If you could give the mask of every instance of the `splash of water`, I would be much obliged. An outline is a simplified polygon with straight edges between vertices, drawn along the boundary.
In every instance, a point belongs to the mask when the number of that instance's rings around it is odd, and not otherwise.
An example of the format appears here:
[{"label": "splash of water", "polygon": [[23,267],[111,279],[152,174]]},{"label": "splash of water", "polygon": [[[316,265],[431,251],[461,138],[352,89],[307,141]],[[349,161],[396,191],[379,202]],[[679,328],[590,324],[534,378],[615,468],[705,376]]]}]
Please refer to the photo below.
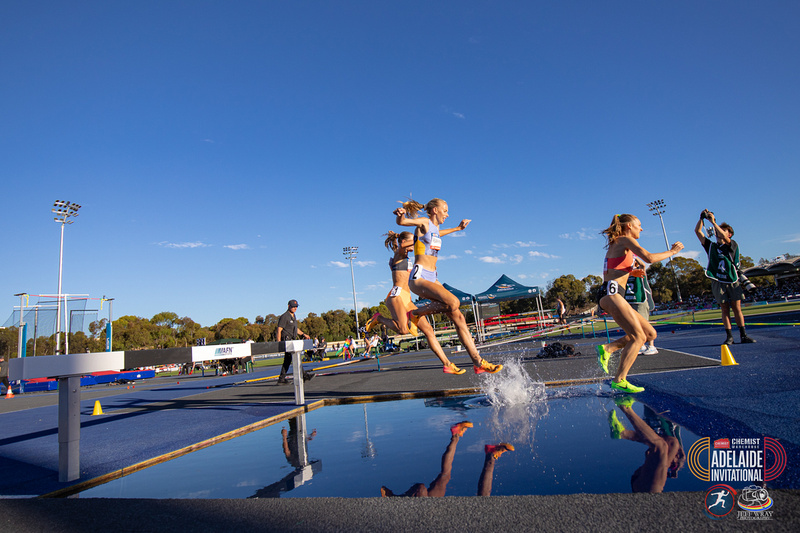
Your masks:
[{"label": "splash of water", "polygon": [[481,389],[486,396],[489,404],[498,407],[523,406],[546,401],[546,395],[544,383],[534,381],[523,367],[520,361],[512,358],[503,362],[504,368],[496,374],[485,374],[481,382]]},{"label": "splash of water", "polygon": [[500,442],[512,442],[519,445],[534,443],[536,426],[541,419],[547,416],[549,411],[544,382],[534,381],[517,358],[509,358],[503,361],[504,367],[498,374],[485,374],[481,381],[481,388],[486,397],[487,402],[492,408],[492,414],[486,419],[494,439]]}]

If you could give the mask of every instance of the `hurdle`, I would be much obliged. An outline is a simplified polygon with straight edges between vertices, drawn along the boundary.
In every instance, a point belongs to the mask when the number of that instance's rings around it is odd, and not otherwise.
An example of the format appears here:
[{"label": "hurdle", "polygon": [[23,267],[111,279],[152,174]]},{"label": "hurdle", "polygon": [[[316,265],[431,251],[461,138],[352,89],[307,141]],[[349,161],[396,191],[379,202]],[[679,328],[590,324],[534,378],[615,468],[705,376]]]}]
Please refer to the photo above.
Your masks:
[{"label": "hurdle", "polygon": [[94,372],[117,371],[132,368],[170,364],[180,364],[245,357],[285,352],[291,352],[295,377],[294,381],[295,405],[305,405],[302,371],[302,352],[313,348],[313,340],[295,340],[281,342],[249,343],[178,348],[104,352],[50,356],[16,358],[9,360],[9,380],[44,378],[54,378],[58,380],[58,414],[59,482],[74,481],[80,477],[80,377]]}]

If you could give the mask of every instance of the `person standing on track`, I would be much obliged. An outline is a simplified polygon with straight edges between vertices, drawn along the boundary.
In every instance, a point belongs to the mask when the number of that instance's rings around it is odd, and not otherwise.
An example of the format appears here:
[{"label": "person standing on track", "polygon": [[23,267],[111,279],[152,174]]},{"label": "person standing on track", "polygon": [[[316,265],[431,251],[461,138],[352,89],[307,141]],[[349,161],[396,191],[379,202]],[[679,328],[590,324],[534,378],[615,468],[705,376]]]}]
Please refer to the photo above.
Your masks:
[{"label": "person standing on track", "polygon": [[[720,306],[723,324],[726,331],[726,339],[723,344],[734,344],[730,315],[730,311],[733,310],[734,318],[739,329],[741,343],[752,343],[757,342],[746,334],[744,318],[741,307],[741,302],[744,298],[744,291],[738,274],[739,260],[739,246],[732,238],[734,234],[733,228],[728,223],[716,224],[714,213],[704,209],[695,228],[695,233],[708,255],[709,261],[705,274],[712,280],[712,293]],[[717,242],[710,241],[703,232],[703,219],[708,219],[713,226]]]},{"label": "person standing on track", "polygon": [[[299,329],[298,323],[295,314],[298,307],[298,301],[293,299],[288,302],[288,308],[286,312],[279,317],[276,333],[276,341],[283,342],[297,339],[298,335],[302,335],[303,338],[307,339],[311,338]],[[286,378],[286,374],[292,362],[292,352],[285,352],[284,359],[277,383],[282,384],[288,383]],[[314,373],[309,373],[304,370],[301,365],[300,369],[295,368],[294,372],[302,376],[303,381],[309,381],[314,377]]]},{"label": "person standing on track", "polygon": [[[379,313],[375,313],[367,323],[364,329],[368,332],[378,324],[382,325],[399,333],[417,335],[417,328],[423,332],[431,349],[444,365],[443,369],[444,373],[459,375],[465,373],[465,369],[460,369],[447,358],[436,337],[433,329],[425,317],[419,317],[416,325],[408,319],[408,312],[418,307],[411,301],[411,294],[409,288],[409,274],[412,268],[407,256],[414,246],[414,235],[407,231],[399,233],[388,231],[384,245],[395,254],[389,260],[392,277],[393,286],[385,300],[386,305],[392,315],[391,319],[384,317]],[[478,359],[475,363],[480,364]]]},{"label": "person standing on track", "polygon": [[[444,312],[454,324],[459,338],[473,361],[475,374],[495,373],[502,369],[502,365],[490,363],[481,358],[476,348],[465,319],[460,310],[460,300],[439,283],[436,267],[438,254],[441,248],[441,237],[457,231],[464,230],[471,221],[464,218],[456,228],[440,229],[441,224],[449,217],[448,206],[444,200],[436,198],[423,205],[415,201],[410,200],[394,211],[397,225],[414,228],[414,247],[415,261],[409,280],[409,289],[419,296],[431,300],[432,304],[408,312],[408,318],[413,322],[418,322],[421,316],[440,312]],[[427,213],[428,217],[416,216],[422,209]]]},{"label": "person standing on track", "polygon": [[[603,283],[598,292],[598,304],[609,313],[627,335],[618,342],[625,342],[616,374],[611,383],[612,388],[623,392],[634,393],[643,392],[644,388],[630,384],[627,380],[627,375],[635,360],[641,347],[648,338],[655,339],[656,333],[652,325],[633,309],[624,296],[629,275],[644,276],[644,270],[634,268],[634,254],[648,263],[657,262],[675,255],[683,248],[682,242],[675,242],[669,251],[653,254],[641,247],[637,241],[642,230],[640,219],[630,214],[618,214],[613,217],[610,226],[601,232],[607,237],[607,250],[604,266]],[[607,375],[611,345],[600,345],[596,347],[598,364]]]}]

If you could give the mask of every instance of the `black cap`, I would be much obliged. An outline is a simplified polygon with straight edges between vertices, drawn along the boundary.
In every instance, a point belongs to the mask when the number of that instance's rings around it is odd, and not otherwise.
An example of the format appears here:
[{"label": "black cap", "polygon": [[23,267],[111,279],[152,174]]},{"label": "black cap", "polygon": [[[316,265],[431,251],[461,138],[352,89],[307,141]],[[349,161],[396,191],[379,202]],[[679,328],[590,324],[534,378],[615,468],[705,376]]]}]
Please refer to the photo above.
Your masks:
[{"label": "black cap", "polygon": [[288,307],[297,307],[299,306],[297,300],[296,300],[293,299],[288,302]]}]

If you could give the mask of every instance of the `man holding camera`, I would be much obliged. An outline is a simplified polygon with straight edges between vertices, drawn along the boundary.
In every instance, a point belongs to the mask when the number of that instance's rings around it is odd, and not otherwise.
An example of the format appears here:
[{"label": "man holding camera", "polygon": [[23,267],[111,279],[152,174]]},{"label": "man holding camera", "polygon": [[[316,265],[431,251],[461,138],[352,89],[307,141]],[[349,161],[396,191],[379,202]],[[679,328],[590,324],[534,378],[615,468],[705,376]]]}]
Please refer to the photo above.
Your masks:
[{"label": "man holding camera", "polygon": [[[729,310],[733,309],[734,317],[740,333],[741,343],[752,343],[757,342],[746,335],[744,318],[741,308],[741,302],[744,298],[744,290],[742,286],[743,277],[739,272],[740,261],[738,245],[732,238],[734,234],[733,228],[726,223],[717,224],[713,212],[704,209],[694,231],[708,255],[709,261],[705,274],[712,280],[712,293],[721,307],[722,319],[727,335],[724,344],[734,344]],[[703,220],[708,220],[713,227],[717,242],[710,241],[705,235],[703,225]]]}]

